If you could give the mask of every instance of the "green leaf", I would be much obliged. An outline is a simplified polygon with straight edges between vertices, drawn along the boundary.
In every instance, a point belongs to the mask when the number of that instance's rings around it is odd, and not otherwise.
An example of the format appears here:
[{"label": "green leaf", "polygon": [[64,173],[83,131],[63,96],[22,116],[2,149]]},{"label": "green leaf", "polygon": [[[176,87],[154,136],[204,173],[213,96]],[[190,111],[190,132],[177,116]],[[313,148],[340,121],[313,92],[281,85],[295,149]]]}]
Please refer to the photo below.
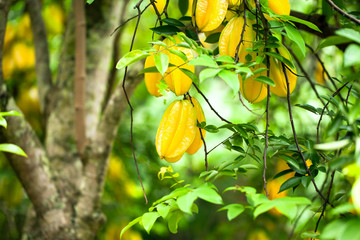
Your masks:
[{"label": "green leaf", "polygon": [[[346,226],[347,226],[345,221],[341,220],[336,220],[326,225],[322,232],[320,236],[320,239],[328,240],[329,239],[340,239],[338,238],[344,230]],[[351,237],[350,239],[352,239]]]},{"label": "green leaf", "polygon": [[151,41],[153,42],[148,42],[153,45],[158,45],[166,48],[167,47],[166,43],[165,43],[161,41]]},{"label": "green leaf", "polygon": [[272,52],[265,52],[265,54],[275,58],[284,63],[289,67],[293,69],[294,69],[294,65],[293,65],[292,61],[291,61],[288,59],[284,57],[280,54]]},{"label": "green leaf", "polygon": [[223,204],[222,198],[221,197],[213,188],[205,186],[203,186],[196,189],[195,190],[196,193],[198,197],[206,201],[216,204]]},{"label": "green leaf", "polygon": [[360,32],[357,31],[353,29],[347,28],[344,28],[337,30],[335,33],[338,35],[352,40],[359,44],[360,44]]},{"label": "green leaf", "polygon": [[189,0],[181,0],[183,1],[178,1],[178,7],[182,15],[184,16],[187,12],[189,5]]},{"label": "green leaf", "polygon": [[230,204],[218,210],[219,211],[227,210],[227,217],[230,222],[232,220],[241,214],[245,209],[243,205],[239,204]]},{"label": "green leaf", "polygon": [[271,201],[267,201],[269,202],[265,202],[256,207],[256,209],[254,211],[254,218],[255,218],[261,214],[268,211],[274,207],[274,203]]},{"label": "green leaf", "polygon": [[319,44],[316,50],[317,51],[323,48],[330,46],[342,44],[351,42],[351,40],[345,37],[339,36],[331,36],[327,38],[322,40]]},{"label": "green leaf", "polygon": [[161,217],[165,219],[167,216],[172,206],[167,205],[163,203],[161,203],[156,206],[157,211],[160,215]]},{"label": "green leaf", "polygon": [[319,114],[316,108],[308,104],[296,104],[295,106],[302,108],[311,112],[317,115],[319,115]]},{"label": "green leaf", "polygon": [[285,23],[285,28],[288,38],[297,44],[303,56],[305,57],[306,49],[304,40],[299,31],[290,24],[289,23]]},{"label": "green leaf", "polygon": [[169,25],[181,27],[185,27],[185,25],[180,21],[176,19],[172,18],[166,18],[161,20]]},{"label": "green leaf", "polygon": [[1,116],[0,117],[0,126],[4,126],[2,127],[7,128],[7,123],[6,119]]},{"label": "green leaf", "polygon": [[179,32],[181,31],[180,29],[174,26],[168,25],[162,25],[164,26],[153,27],[155,28],[151,28],[149,29],[156,33],[160,35],[162,34],[167,35],[171,35],[169,36],[176,35],[178,31]]},{"label": "green leaf", "polygon": [[95,1],[93,0],[86,0],[87,2],[87,4],[91,4]]},{"label": "green leaf", "polygon": [[350,139],[344,139],[342,140],[331,142],[319,144],[314,145],[314,149],[325,151],[331,150],[335,150],[340,149],[346,146],[351,143]]},{"label": "green leaf", "polygon": [[177,203],[179,207],[180,210],[191,215],[192,215],[192,213],[191,209],[194,202],[197,198],[198,197],[196,193],[197,192],[191,191],[186,194],[182,196],[177,199]]},{"label": "green leaf", "polygon": [[305,232],[301,233],[301,238],[309,238],[318,239],[320,235],[320,234],[313,232]]},{"label": "green leaf", "polygon": [[198,57],[191,60],[188,64],[191,65],[207,66],[208,67],[218,68],[218,66],[214,59],[207,55],[203,54]]},{"label": "green leaf", "polygon": [[202,70],[199,75],[199,77],[200,83],[205,80],[209,78],[212,78],[216,76],[222,69],[218,68],[214,69],[215,68],[207,68],[203,70]]},{"label": "green leaf", "polygon": [[180,70],[188,76],[193,82],[194,83],[198,85],[199,84],[199,80],[196,74],[195,74],[191,71],[187,69],[183,68],[180,68]]},{"label": "green leaf", "polygon": [[288,189],[296,186],[300,184],[301,182],[301,177],[293,177],[289,179],[282,184],[280,188],[279,193]]},{"label": "green leaf", "polygon": [[150,212],[143,214],[142,219],[142,224],[144,228],[147,232],[149,234],[155,222],[160,215],[158,212]]},{"label": "green leaf", "polygon": [[183,52],[179,50],[171,49],[173,48],[168,48],[167,50],[173,54],[178,56],[179,57],[185,62],[187,62],[188,59],[187,58],[186,54]]},{"label": "green leaf", "polygon": [[143,216],[141,216],[137,218],[132,221],[123,228],[120,234],[120,238],[121,240],[122,236],[124,233],[125,232],[137,223],[139,223],[141,221],[142,217]]},{"label": "green leaf", "polygon": [[212,133],[217,133],[219,131],[217,127],[213,125],[206,125],[204,129],[209,132]]},{"label": "green leaf", "polygon": [[226,63],[233,63],[234,65],[235,61],[234,58],[231,57],[227,55],[222,55],[220,56],[215,59],[217,61],[215,62]]},{"label": "green leaf", "polygon": [[169,59],[168,55],[167,55],[163,53],[159,53],[154,55],[155,65],[158,70],[162,76],[164,75],[168,68],[169,64]]},{"label": "green leaf", "polygon": [[322,31],[314,24],[308,21],[302,20],[304,19],[297,18],[293,16],[287,16],[283,15],[282,18],[285,19],[289,20],[293,22],[297,22],[307,26],[308,27],[312,29],[321,33]]},{"label": "green leaf", "polygon": [[219,39],[221,32],[218,32],[211,34],[208,36],[207,37],[205,40],[206,43],[210,43],[211,44],[216,43],[220,40]]},{"label": "green leaf", "polygon": [[26,153],[19,147],[17,145],[6,143],[2,144],[0,144],[0,151],[5,152],[7,152],[15,154],[22,156],[27,157]]},{"label": "green leaf", "polygon": [[254,79],[254,80],[268,85],[275,87],[275,82],[270,78],[266,76],[259,76]]},{"label": "green leaf", "polygon": [[[295,170],[295,171],[300,173],[302,172],[300,167],[298,161],[292,157],[284,154],[282,154],[278,156],[285,161],[289,165],[291,169]],[[303,174],[305,174],[304,172]]]},{"label": "green leaf", "polygon": [[238,76],[238,74],[232,71],[226,70],[221,70],[223,71],[219,72],[218,76],[224,80],[229,87],[233,90],[233,94],[236,95],[237,95],[238,91],[239,91],[240,87]]},{"label": "green leaf", "polygon": [[167,200],[175,198],[183,195],[190,191],[188,188],[184,187],[180,188],[178,188],[173,191],[169,194],[164,196],[152,204],[154,205],[158,204]]},{"label": "green leaf", "polygon": [[130,52],[129,52],[122,57],[118,62],[116,66],[117,69],[121,69],[128,66],[133,63],[145,58],[151,54],[145,51],[139,50],[134,50]]},{"label": "green leaf", "polygon": [[360,46],[356,44],[350,44],[346,49],[344,53],[344,65],[345,67],[349,67],[360,64]]},{"label": "green leaf", "polygon": [[153,66],[151,67],[145,68],[138,73],[138,75],[146,73],[157,73],[159,72],[157,68],[158,67]]},{"label": "green leaf", "polygon": [[4,112],[0,112],[0,116],[22,116],[19,112],[12,110],[13,111]]},{"label": "green leaf", "polygon": [[177,233],[178,225],[178,224],[180,220],[183,216],[182,212],[180,211],[172,211],[174,212],[170,212],[170,213],[167,220],[168,222],[168,227],[171,233],[175,234]]}]

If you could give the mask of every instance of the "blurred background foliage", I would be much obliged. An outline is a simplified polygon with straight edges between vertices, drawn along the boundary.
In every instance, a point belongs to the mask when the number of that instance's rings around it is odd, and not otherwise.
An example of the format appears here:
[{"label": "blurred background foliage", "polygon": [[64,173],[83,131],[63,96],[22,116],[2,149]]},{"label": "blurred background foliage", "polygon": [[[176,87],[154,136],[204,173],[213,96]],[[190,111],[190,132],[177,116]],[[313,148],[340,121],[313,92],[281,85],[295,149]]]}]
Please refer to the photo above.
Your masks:
[{"label": "blurred background foliage", "polygon": [[[165,222],[159,221],[154,225],[150,235],[137,225],[125,233],[123,239],[127,240],[156,239],[199,239],[216,240],[245,239],[249,240],[288,239],[289,234],[294,231],[294,238],[299,237],[296,232],[300,229],[315,225],[316,219],[311,217],[311,212],[305,210],[304,217],[300,219],[294,229],[295,224],[290,224],[286,218],[274,210],[260,216],[254,221],[252,214],[247,212],[229,222],[225,212],[216,212],[220,207],[198,199],[199,214],[188,217],[180,222],[179,233],[175,235],[170,233]],[[123,227],[135,218],[147,211],[150,206],[145,204],[132,156],[130,144],[130,130],[129,113],[127,112],[122,119],[112,154],[103,194],[102,207],[107,219],[106,223],[98,233],[98,239],[105,240],[117,239]],[[42,122],[37,92],[33,40],[29,17],[24,1],[16,1],[9,14],[9,21],[6,29],[3,64],[4,78],[21,111],[43,141]],[[150,204],[170,192],[170,186],[174,183],[171,179],[159,180],[157,174],[161,167],[169,167],[168,162],[159,159],[155,149],[155,135],[161,117],[167,106],[175,97],[171,94],[158,100],[147,93],[144,83],[140,83],[131,100],[135,109],[134,116],[134,135],[136,152],[141,174]],[[27,211],[30,204],[16,176],[3,155],[0,154],[0,239],[19,239]],[[256,124],[260,131],[265,127],[264,116],[265,102],[252,105],[246,103],[256,114],[252,113],[245,109],[224,82],[213,79],[201,85],[201,89],[209,99],[214,108],[219,110],[222,116],[234,122]],[[51,71],[56,76],[63,35],[67,17],[71,8],[71,1],[44,0],[42,13],[46,26],[51,57]],[[201,149],[197,154],[185,157],[177,163],[172,165],[174,172],[179,174],[179,178],[185,180],[184,184],[200,182],[198,175],[205,170],[203,153]],[[253,186],[260,192],[262,191],[261,166],[252,159],[244,160],[259,167],[237,177],[224,176],[216,180],[215,184],[221,193],[228,186],[241,185]],[[286,99],[274,96],[271,99],[270,130],[279,135],[291,135],[291,130],[288,118]],[[315,0],[299,1],[291,0],[291,10],[312,14],[325,14],[330,24],[340,27],[344,20],[338,16],[334,17],[333,12],[324,2]],[[328,47],[319,52],[330,74],[339,78],[353,74],[353,69],[342,67],[343,52],[335,47]],[[270,199],[295,194],[291,189],[278,194],[281,184],[291,176],[286,175],[276,179],[272,179],[275,174],[287,168],[285,162],[277,158],[269,159],[268,174]],[[303,109],[294,107],[294,117],[299,136],[315,139],[318,117]],[[322,67],[310,53],[302,58],[297,47],[288,43],[300,59],[313,80],[317,83],[320,94],[326,93],[327,87]],[[152,32],[148,29],[154,26],[157,17],[150,8],[143,14],[139,30],[142,36],[137,38],[134,49],[149,47],[152,40]],[[292,96],[293,104],[308,104],[320,106],[309,84],[301,77]],[[227,150],[223,145],[209,155],[210,170],[225,160],[236,158],[237,154]],[[136,21],[130,21],[124,28],[124,33],[120,43],[120,56],[128,52]],[[334,193],[347,193],[342,201],[348,201],[352,180],[339,176],[335,179]],[[222,130],[217,134],[208,133],[206,137],[209,150],[232,134],[229,130]],[[204,109],[208,124],[219,126],[221,122],[210,110],[195,91],[190,94],[198,98]],[[307,43],[315,49],[322,39],[303,31],[301,33]],[[173,18],[179,18],[181,14],[176,1],[171,0],[169,7],[169,15]],[[237,193],[224,194],[224,202],[243,201],[244,196]],[[348,12],[360,10],[358,0],[350,0],[343,3]],[[137,14],[133,7],[138,0],[132,0],[128,6],[126,19]],[[294,190],[297,195],[307,195],[307,190],[300,186]],[[317,179],[320,183],[324,178],[324,173],[320,173]],[[122,72],[118,71],[117,81],[121,81]],[[164,4],[164,0],[158,0],[159,6]]]}]

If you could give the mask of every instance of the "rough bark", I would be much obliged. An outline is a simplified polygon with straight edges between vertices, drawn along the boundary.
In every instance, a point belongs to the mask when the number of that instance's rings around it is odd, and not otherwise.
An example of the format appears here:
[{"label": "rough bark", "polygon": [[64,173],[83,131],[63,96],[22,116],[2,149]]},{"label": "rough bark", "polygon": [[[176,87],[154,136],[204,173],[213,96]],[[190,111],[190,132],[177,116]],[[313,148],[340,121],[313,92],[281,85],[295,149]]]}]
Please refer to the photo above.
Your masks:
[{"label": "rough bark", "polygon": [[[104,221],[100,208],[100,202],[107,165],[107,161],[116,132],[118,122],[126,106],[121,89],[116,90],[111,98],[109,105],[110,113],[101,114],[101,105],[105,97],[105,91],[113,52],[114,38],[109,35],[119,23],[122,1],[108,0],[99,0],[86,7],[87,26],[86,24],[87,38],[86,52],[88,56],[86,66],[87,81],[86,88],[86,133],[89,137],[90,143],[85,152],[86,163],[82,163],[76,146],[74,134],[74,61],[75,57],[74,12],[70,12],[64,39],[62,52],[59,63],[56,81],[52,84],[49,74],[49,63],[46,51],[41,48],[46,48],[45,34],[43,26],[33,26],[39,22],[43,24],[40,12],[39,0],[27,0],[32,22],[36,45],[37,77],[41,100],[48,105],[44,108],[47,114],[46,137],[43,146],[24,118],[18,117],[12,117],[8,119],[9,127],[6,132],[1,134],[6,142],[12,142],[22,147],[29,157],[25,158],[9,154],[8,158],[20,180],[33,205],[33,210],[30,210],[24,238],[29,237],[33,239],[93,239],[98,229]],[[1,19],[0,30],[0,45],[2,46],[6,23],[6,15],[0,14]],[[128,88],[129,95],[133,92],[140,79],[130,76]],[[8,110],[17,109],[12,99],[7,106]],[[0,0],[0,11],[5,10],[5,2]],[[10,4],[7,4],[6,13]]]},{"label": "rough bark", "polygon": [[46,108],[47,99],[47,95],[52,85],[52,78],[50,68],[49,51],[46,32],[45,25],[41,13],[41,5],[39,0],[26,0],[26,2],[30,17],[31,21],[34,43],[35,52],[36,66],[37,81],[39,96],[39,101],[41,109],[43,113]]}]

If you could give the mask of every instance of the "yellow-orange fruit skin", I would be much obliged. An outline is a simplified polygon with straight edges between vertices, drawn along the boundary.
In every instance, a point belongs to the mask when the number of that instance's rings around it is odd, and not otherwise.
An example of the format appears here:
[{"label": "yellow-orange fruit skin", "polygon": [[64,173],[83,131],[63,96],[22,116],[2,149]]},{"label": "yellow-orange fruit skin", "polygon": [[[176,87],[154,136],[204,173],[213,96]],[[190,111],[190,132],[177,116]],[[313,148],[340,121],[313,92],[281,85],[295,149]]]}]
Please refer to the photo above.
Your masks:
[{"label": "yellow-orange fruit skin", "polygon": [[[243,30],[244,24],[244,19],[241,15],[237,17],[233,17],[227,24],[221,33],[219,40],[219,51],[220,55],[227,55],[235,58],[236,50],[237,52],[237,47],[241,39],[241,34]],[[239,50],[238,56],[239,58],[239,62],[246,62],[245,58],[248,53],[245,49],[252,47],[253,42],[255,38],[255,33],[252,28],[252,22],[249,20],[247,20],[243,36],[243,40],[240,45]]]},{"label": "yellow-orange fruit skin", "polygon": [[290,5],[289,0],[270,0],[268,1],[269,5],[269,8],[275,12],[276,14],[281,15],[289,15],[290,13]]},{"label": "yellow-orange fruit skin", "polygon": [[[239,74],[240,91],[242,95],[245,99],[251,103],[257,103],[265,99],[267,95],[267,85],[255,80],[254,79],[259,76],[266,76],[267,71],[263,71],[263,72],[254,75],[244,80],[243,80],[241,76]],[[263,64],[259,64],[261,65],[256,65],[254,70],[258,69],[259,68],[265,68],[267,67]]]},{"label": "yellow-orange fruit skin", "polygon": [[[200,149],[203,144],[203,140],[202,140],[200,132],[200,128],[196,128],[196,134],[193,142],[190,146],[186,151],[189,154],[194,154]],[[197,122],[201,123],[206,121],[205,116],[200,104],[195,97],[191,97],[191,101],[194,106],[196,113],[197,118]],[[201,129],[201,131],[203,138],[205,138],[206,132],[204,129]]]},{"label": "yellow-orange fruit skin", "polygon": [[157,132],[156,139],[156,148],[157,152],[161,159],[164,159],[169,162],[175,162],[181,159],[181,158],[185,152],[193,142],[196,134],[197,126],[196,122],[197,118],[195,109],[189,100],[177,100],[170,104],[166,110],[161,121]]},{"label": "yellow-orange fruit skin", "polygon": [[238,6],[242,3],[242,0],[228,0],[228,3],[229,7],[233,7]]},{"label": "yellow-orange fruit skin", "polygon": [[[183,72],[178,68],[174,67],[169,67],[164,76],[165,81],[169,87],[169,89],[177,95],[177,96],[182,95],[189,91],[192,84],[192,79]],[[169,63],[175,65],[193,72],[195,71],[195,66],[186,64],[184,64],[185,62],[183,59],[167,50],[164,50],[163,53],[167,54],[169,58]],[[187,57],[188,61],[192,59],[193,57],[192,51],[190,49],[182,47],[173,46],[172,45],[176,45],[170,39],[166,38],[163,42],[168,46],[172,46],[169,48],[183,52]],[[176,36],[175,38],[177,43],[181,42]],[[160,50],[164,49],[164,47],[160,47]]]},{"label": "yellow-orange fruit skin", "polygon": [[[270,77],[275,83],[275,87],[270,86],[270,91],[274,94],[281,97],[286,97],[287,95],[287,84],[285,75],[283,70],[282,63],[276,59],[272,58],[270,58]],[[295,88],[297,80],[297,76],[295,74],[297,73],[295,68],[290,70],[289,72],[290,67],[286,65],[286,72],[289,83],[289,93],[291,94]],[[283,46],[279,47],[281,48],[278,48],[280,54],[284,57],[290,60],[291,60],[291,58],[290,54],[287,49]]]},{"label": "yellow-orange fruit skin", "polygon": [[214,30],[218,27],[219,27],[225,18],[228,6],[228,0],[197,0],[197,4],[194,4],[195,9],[195,14],[193,20],[193,24],[197,26],[200,31],[210,31]]},{"label": "yellow-orange fruit skin", "polygon": [[[156,97],[160,97],[161,95],[159,92],[158,83],[159,85],[160,81],[162,78],[161,74],[157,72],[153,72],[155,73],[145,73],[144,76],[145,84],[147,89],[150,94]],[[155,62],[154,55],[151,55],[146,58],[144,68],[154,67],[155,66]],[[160,46],[156,45],[153,47],[157,50],[160,48],[158,47]]]}]

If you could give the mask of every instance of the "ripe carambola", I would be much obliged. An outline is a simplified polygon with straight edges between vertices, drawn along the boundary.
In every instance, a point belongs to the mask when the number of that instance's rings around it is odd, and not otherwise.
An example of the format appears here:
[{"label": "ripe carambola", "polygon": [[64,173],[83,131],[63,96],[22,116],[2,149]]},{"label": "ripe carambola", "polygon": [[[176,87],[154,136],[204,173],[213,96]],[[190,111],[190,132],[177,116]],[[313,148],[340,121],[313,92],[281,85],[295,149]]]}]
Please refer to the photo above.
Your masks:
[{"label": "ripe carambola", "polygon": [[211,31],[217,29],[223,21],[227,12],[228,4],[228,0],[197,0],[196,4],[192,5],[196,8],[192,10],[195,11],[195,17],[193,17],[193,24],[195,27],[195,23],[196,25],[200,31]]},{"label": "ripe carambola", "polygon": [[[235,57],[238,45],[241,39],[241,35],[244,27],[244,19],[241,15],[237,17],[233,17],[227,24],[221,33],[219,40],[219,51],[220,55],[227,55],[233,57]],[[245,56],[251,52],[244,50],[252,47],[256,34],[252,27],[252,23],[248,18],[245,27],[242,41],[239,47],[238,58],[239,56],[239,62],[245,63]]]},{"label": "ripe carambola", "polygon": [[[186,151],[189,154],[194,154],[200,149],[203,144],[203,141],[201,137],[200,130],[203,138],[205,138],[206,132],[204,129],[201,129],[197,127],[196,130],[196,134],[193,142],[190,146]],[[204,113],[199,102],[193,97],[191,97],[191,101],[194,106],[196,113],[197,118],[197,122],[201,123],[206,121]]]},{"label": "ripe carambola", "polygon": [[[248,78],[244,80],[242,78],[240,74],[239,75],[240,90],[242,95],[245,99],[251,103],[257,103],[263,100],[267,95],[267,85],[258,81],[254,80],[256,77],[261,76],[266,76],[267,72],[268,71],[263,71]],[[260,68],[265,68],[267,67],[263,64],[259,64],[252,68],[252,72]]]},{"label": "ripe carambola", "polygon": [[197,118],[195,109],[189,100],[177,100],[171,103],[165,112],[159,126],[156,137],[156,149],[161,159],[164,159],[169,162],[175,162],[179,160],[194,141],[197,129]]},{"label": "ripe carambola", "polygon": [[[165,80],[171,91],[175,93],[177,96],[182,95],[189,91],[192,84],[192,80],[181,70],[178,68],[183,68],[193,72],[195,71],[195,66],[186,64],[183,59],[167,50],[164,50],[163,53],[169,56],[169,63],[179,67],[169,67],[165,74]],[[183,52],[186,56],[188,61],[193,58],[193,54],[191,50],[187,48],[183,47],[174,46],[171,45],[176,45],[167,37],[163,42],[168,46],[173,46],[169,49],[171,49]],[[181,42],[177,36],[174,36],[177,44]],[[164,48],[162,45],[159,50],[163,50]]]},{"label": "ripe carambola", "polygon": [[276,14],[281,15],[289,15],[290,13],[290,5],[289,0],[270,0],[268,1],[269,5],[268,7],[276,13]]},{"label": "ripe carambola", "polygon": [[[285,75],[283,69],[282,63],[278,60],[274,58],[270,57],[270,76],[269,76],[275,83],[275,87],[270,86],[270,91],[274,94],[281,97],[286,97],[287,95],[287,84]],[[287,64],[285,68],[286,72],[287,78],[289,82],[289,93],[291,94],[295,88],[297,80],[297,76],[295,74],[297,73],[295,68],[290,68]],[[280,54],[284,57],[291,61],[291,56],[287,49],[286,49],[283,45],[278,48]]]},{"label": "ripe carambola", "polygon": [[[157,97],[161,96],[161,94],[159,92],[158,84],[159,84],[162,77],[160,73],[156,72],[150,72],[144,74],[144,78],[146,87],[149,93],[154,96]],[[154,55],[151,55],[146,58],[144,68],[154,67],[155,65]],[[154,45],[155,50],[159,50],[159,46],[158,45]]]}]

